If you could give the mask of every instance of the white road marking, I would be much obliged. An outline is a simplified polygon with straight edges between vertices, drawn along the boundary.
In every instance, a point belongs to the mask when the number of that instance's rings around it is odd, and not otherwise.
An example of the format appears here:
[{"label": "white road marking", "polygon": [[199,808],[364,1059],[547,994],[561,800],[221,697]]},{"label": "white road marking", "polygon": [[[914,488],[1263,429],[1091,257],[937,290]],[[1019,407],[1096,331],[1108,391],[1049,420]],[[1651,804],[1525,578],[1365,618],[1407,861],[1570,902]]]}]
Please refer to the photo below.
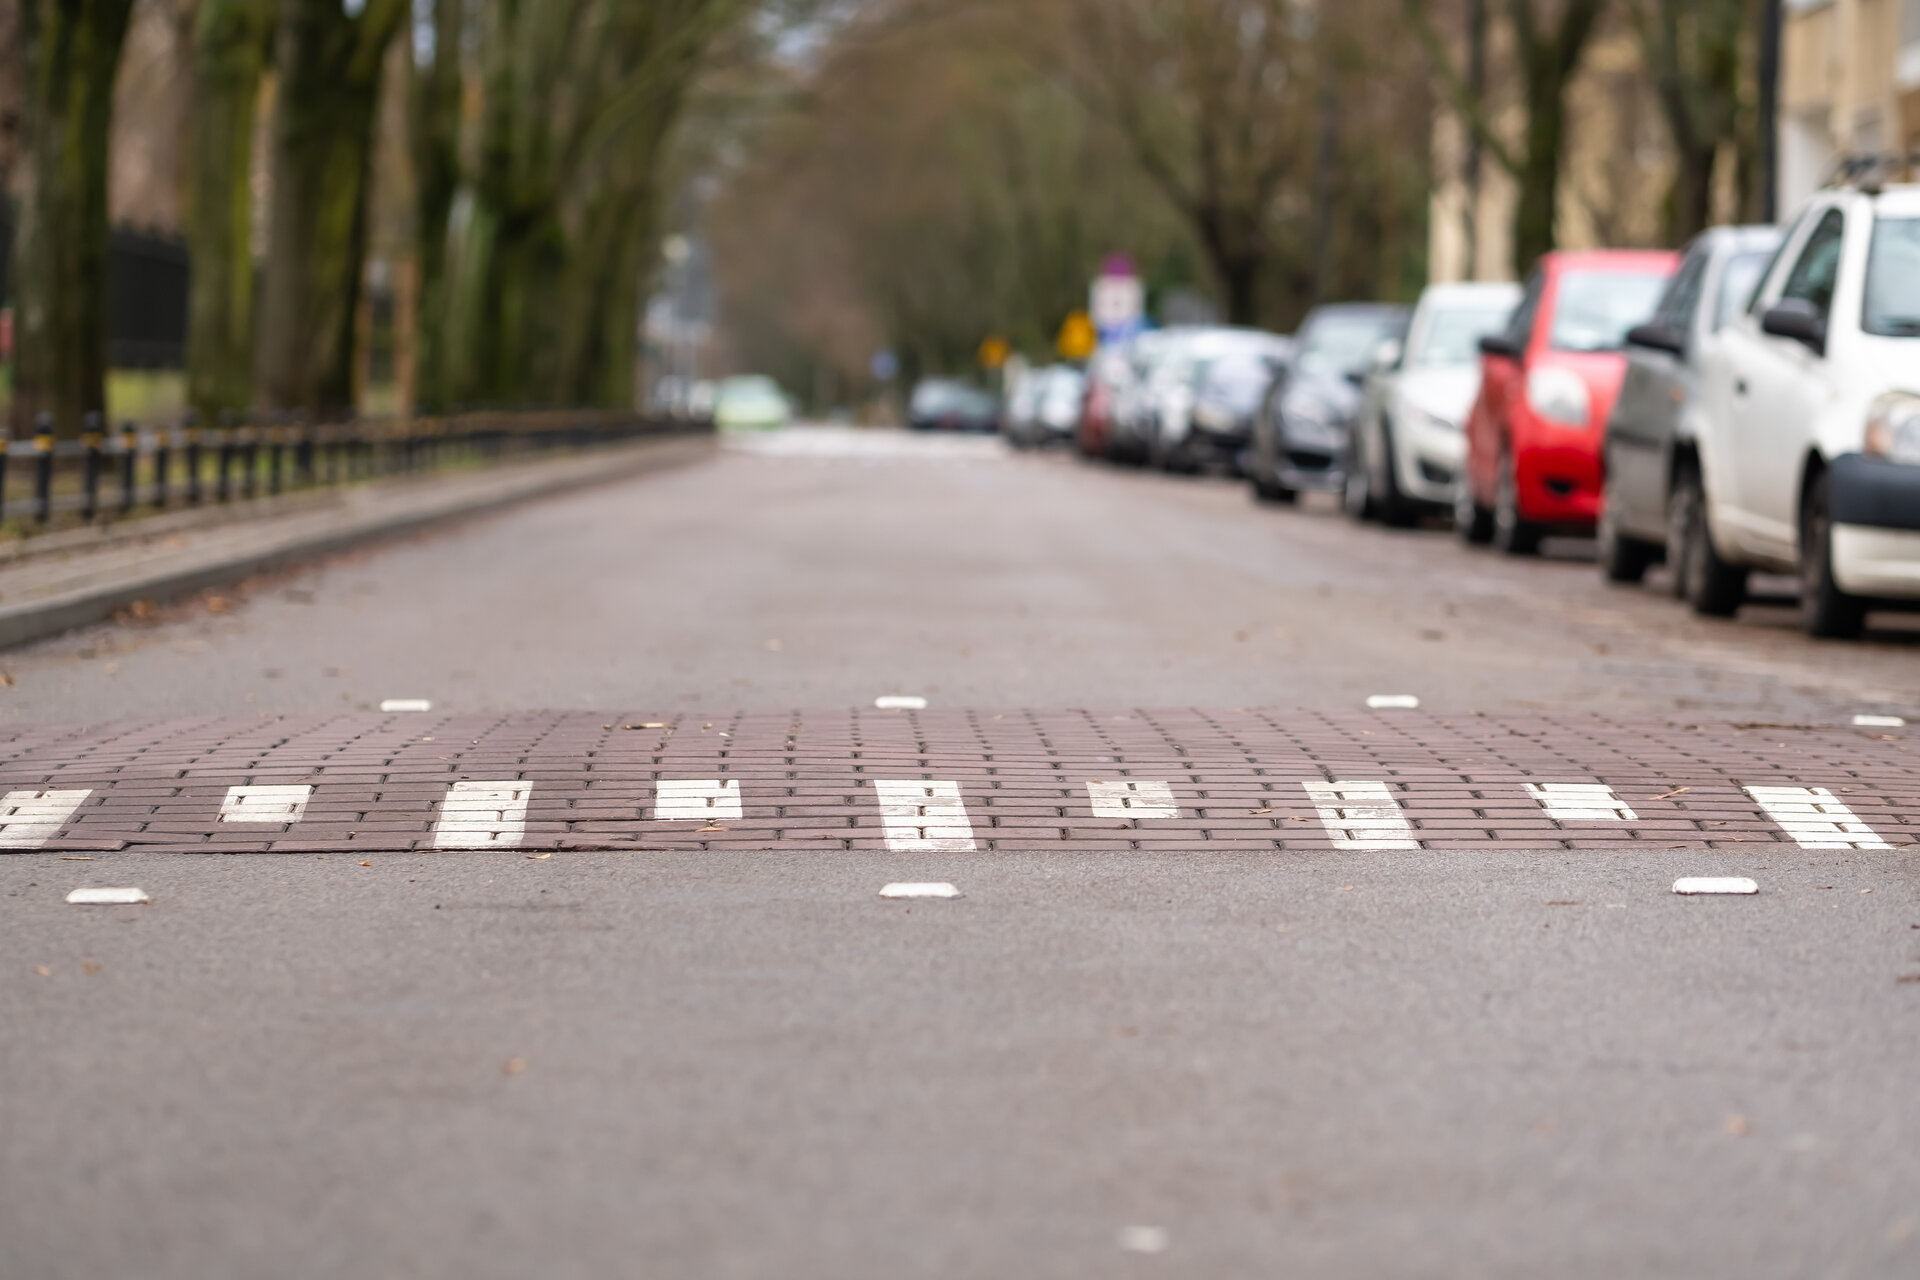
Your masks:
[{"label": "white road marking", "polygon": [[1858,727],[1903,727],[1907,723],[1903,717],[1888,715],[1858,714],[1853,717],[1852,724]]},{"label": "white road marking", "polygon": [[1314,804],[1326,832],[1336,848],[1360,850],[1415,850],[1420,847],[1407,820],[1385,783],[1377,781],[1340,781],[1329,783],[1304,780],[1301,784]]},{"label": "white road marking", "polygon": [[654,819],[662,821],[723,820],[740,820],[743,815],[739,780],[662,780],[657,783]]},{"label": "white road marking", "polygon": [[0,803],[0,848],[37,848],[56,836],[77,809],[91,793],[91,789],[20,790],[9,792]]},{"label": "white road marking", "polygon": [[1117,1236],[1117,1243],[1120,1249],[1126,1252],[1149,1255],[1157,1255],[1165,1252],[1170,1244],[1169,1233],[1163,1228],[1147,1225],[1131,1225],[1121,1229]]},{"label": "white road marking", "polygon": [[1729,894],[1738,895],[1749,895],[1758,893],[1757,883],[1750,878],[1738,877],[1683,877],[1674,882],[1672,891],[1676,894],[1685,895]]},{"label": "white road marking", "polygon": [[461,781],[453,784],[442,806],[441,817],[435,829],[435,847],[445,849],[509,848],[520,846],[524,837],[526,811],[533,784],[525,781]]},{"label": "white road marking", "polygon": [[885,899],[952,899],[962,896],[955,885],[943,883],[890,883],[881,888],[879,896]]},{"label": "white road marking", "polygon": [[66,898],[66,903],[82,905],[130,905],[150,903],[152,899],[144,890],[136,887],[118,888],[82,888],[71,891]]},{"label": "white road marking", "polygon": [[1551,819],[1559,821],[1637,821],[1637,815],[1605,784],[1526,783],[1525,788]]},{"label": "white road marking", "polygon": [[1886,849],[1892,847],[1826,788],[1774,787],[1746,787],[1746,791],[1766,812],[1769,817],[1804,849]]},{"label": "white road marking", "polygon": [[301,822],[313,789],[311,785],[230,786],[223,801],[218,820],[227,823],[291,824]]},{"label": "white road marking", "polygon": [[876,780],[874,784],[878,797],[889,849],[896,852],[973,852],[977,847],[957,782]]},{"label": "white road marking", "polygon": [[1107,818],[1178,818],[1179,812],[1170,784],[1163,781],[1114,780],[1110,781],[1088,781],[1087,787],[1093,816]]},{"label": "white road marking", "polygon": [[942,433],[816,425],[795,425],[779,431],[742,431],[721,434],[722,447],[731,451],[781,457],[863,460],[906,459],[1000,461],[1008,456],[1006,445],[996,436],[981,434]]},{"label": "white road marking", "polygon": [[885,695],[875,698],[876,709],[921,710],[927,708],[927,698],[915,695]]},{"label": "white road marking", "polygon": [[1421,705],[1418,696],[1403,694],[1370,695],[1365,702],[1369,709],[1416,709]]},{"label": "white road marking", "polygon": [[425,699],[386,699],[380,705],[380,711],[385,712],[426,712],[432,709],[432,701]]}]

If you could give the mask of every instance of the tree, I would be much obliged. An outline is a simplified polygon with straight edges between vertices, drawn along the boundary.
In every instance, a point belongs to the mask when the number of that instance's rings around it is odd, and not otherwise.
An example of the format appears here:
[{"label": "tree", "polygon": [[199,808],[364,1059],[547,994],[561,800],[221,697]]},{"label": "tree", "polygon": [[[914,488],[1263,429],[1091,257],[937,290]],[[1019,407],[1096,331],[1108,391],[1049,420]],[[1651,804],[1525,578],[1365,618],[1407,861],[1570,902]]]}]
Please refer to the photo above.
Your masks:
[{"label": "tree", "polygon": [[448,266],[448,226],[461,178],[460,151],[464,81],[462,46],[466,28],[467,0],[431,0],[432,53],[430,63],[415,77],[411,129],[418,204],[418,257],[421,283],[417,383],[425,407],[435,410],[449,407],[445,351]]},{"label": "tree", "polygon": [[1745,97],[1748,18],[1753,17],[1751,0],[1631,0],[1631,11],[1677,152],[1677,168],[1668,209],[1669,241],[1680,244],[1711,222],[1713,174],[1723,146],[1733,143],[1739,156],[1736,176],[1743,212],[1750,201],[1755,167],[1752,120]]},{"label": "tree", "polygon": [[14,257],[16,359],[12,414],[16,432],[29,430],[40,412],[52,412],[59,432],[76,435],[85,413],[105,410],[108,225],[108,149],[116,71],[133,0],[24,0],[18,17],[23,60],[22,137],[15,178],[20,205]]},{"label": "tree", "polygon": [[1542,0],[1506,0],[1505,8],[1513,40],[1525,119],[1520,145],[1515,149],[1495,126],[1484,92],[1476,92],[1460,71],[1446,41],[1438,33],[1431,12],[1431,0],[1406,0],[1406,9],[1429,50],[1466,125],[1498,164],[1513,177],[1520,191],[1513,222],[1514,268],[1521,273],[1555,246],[1561,158],[1565,146],[1568,90],[1608,0],[1560,0],[1557,19],[1540,13]]},{"label": "tree", "polygon": [[252,402],[254,297],[252,164],[257,102],[273,34],[276,0],[201,0],[194,31],[192,127],[189,150],[187,233],[192,264],[187,353],[189,402],[209,422],[224,410],[245,410]]},{"label": "tree", "polygon": [[271,141],[272,173],[267,250],[257,342],[255,399],[264,408],[328,415],[352,408],[353,327],[360,288],[366,235],[365,197],[384,52],[409,10],[408,0],[365,0],[355,15],[338,0],[281,0],[273,57],[278,89]]}]

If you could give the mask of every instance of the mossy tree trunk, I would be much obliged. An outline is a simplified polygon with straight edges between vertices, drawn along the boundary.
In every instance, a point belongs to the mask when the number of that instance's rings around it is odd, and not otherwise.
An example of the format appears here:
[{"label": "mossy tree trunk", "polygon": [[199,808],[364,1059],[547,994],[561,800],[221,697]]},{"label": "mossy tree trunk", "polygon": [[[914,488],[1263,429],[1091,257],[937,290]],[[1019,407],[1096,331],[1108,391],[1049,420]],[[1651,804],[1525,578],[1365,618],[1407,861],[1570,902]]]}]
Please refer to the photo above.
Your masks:
[{"label": "mossy tree trunk", "polygon": [[263,408],[327,416],[351,410],[353,337],[366,239],[366,198],[385,49],[409,11],[406,0],[366,0],[358,15],[349,15],[339,0],[282,0],[274,47],[278,88],[272,133],[272,172],[267,255],[256,356],[256,400]]},{"label": "mossy tree trunk", "polygon": [[416,78],[412,121],[415,176],[417,181],[420,302],[416,349],[416,386],[421,408],[431,412],[450,408],[450,371],[447,350],[447,314],[453,265],[449,261],[449,225],[461,179],[459,154],[463,101],[462,47],[465,29],[466,0],[432,0],[433,60]]},{"label": "mossy tree trunk", "polygon": [[52,412],[59,434],[78,434],[84,413],[104,410],[107,356],[108,162],[115,76],[133,0],[24,0],[19,15],[24,74],[21,141],[16,180],[19,205],[13,264],[16,348],[12,415],[15,432],[28,432],[40,412]]},{"label": "mossy tree trunk", "polygon": [[276,0],[201,0],[195,32],[187,231],[193,268],[190,287],[187,369],[189,402],[205,421],[214,421],[222,410],[242,410],[252,403],[254,295],[252,158],[257,105],[274,25]]}]

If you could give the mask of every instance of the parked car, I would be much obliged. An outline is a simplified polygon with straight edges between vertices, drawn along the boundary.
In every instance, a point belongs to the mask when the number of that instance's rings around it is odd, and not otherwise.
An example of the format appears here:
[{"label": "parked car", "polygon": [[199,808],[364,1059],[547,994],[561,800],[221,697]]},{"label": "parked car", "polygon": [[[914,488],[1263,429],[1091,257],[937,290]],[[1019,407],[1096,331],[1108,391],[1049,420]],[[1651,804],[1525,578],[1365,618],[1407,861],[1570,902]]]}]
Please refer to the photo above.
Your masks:
[{"label": "parked car", "polygon": [[786,426],[791,416],[791,404],[772,378],[758,375],[729,377],[720,383],[713,394],[713,414],[716,425],[722,430],[756,430],[777,429]]},{"label": "parked car", "polygon": [[1186,474],[1220,462],[1236,468],[1251,436],[1253,419],[1268,388],[1292,354],[1291,340],[1255,329],[1221,328],[1200,331],[1184,342],[1168,360],[1169,376],[1151,403],[1150,459],[1164,470]]},{"label": "parked car", "polygon": [[1409,316],[1408,308],[1382,304],[1337,304],[1314,308],[1302,322],[1291,357],[1282,367],[1256,414],[1243,466],[1257,496],[1268,501],[1292,501],[1301,490],[1341,491],[1344,483],[1344,465],[1353,418],[1359,407],[1361,385],[1382,342],[1402,336]]},{"label": "parked car", "polygon": [[1069,365],[1055,365],[1027,371],[1017,379],[1007,398],[1005,433],[1011,442],[1022,447],[1037,446],[1064,439],[1071,435],[1079,420],[1086,380],[1081,371]]},{"label": "parked car", "polygon": [[995,397],[986,391],[965,382],[947,379],[926,379],[916,385],[909,401],[908,424],[912,430],[958,430],[992,432],[999,430],[999,406]]},{"label": "parked car", "polygon": [[1480,386],[1479,339],[1506,327],[1521,290],[1511,284],[1445,284],[1426,288],[1413,313],[1404,343],[1390,340],[1378,348],[1354,426],[1345,471],[1345,506],[1356,519],[1376,518],[1392,527],[1410,524],[1426,511],[1451,511],[1457,477],[1465,458],[1464,422]]},{"label": "parked car", "polygon": [[1603,430],[1625,372],[1624,344],[1627,331],[1650,318],[1679,260],[1676,254],[1657,251],[1602,250],[1550,253],[1535,267],[1506,331],[1481,339],[1482,384],[1468,417],[1466,466],[1456,492],[1455,525],[1465,542],[1494,544],[1511,555],[1532,554],[1550,533],[1592,534],[1601,508],[1600,447]]},{"label": "parked car", "polygon": [[1693,506],[1679,545],[1694,608],[1709,614],[1731,614],[1743,601],[1747,574],[1753,569],[1797,572],[1801,581],[1802,627],[1816,636],[1848,636],[1860,631],[1870,608],[1920,605],[1920,185],[1840,187],[1817,195],[1796,220],[1751,304],[1705,354],[1702,364],[1699,468],[1684,480]]},{"label": "parked car", "polygon": [[1698,476],[1699,380],[1703,360],[1735,317],[1744,311],[1782,236],[1776,227],[1715,228],[1697,237],[1688,247],[1651,320],[1629,331],[1625,377],[1604,433],[1602,449],[1602,502],[1598,526],[1599,560],[1604,576],[1615,582],[1638,582],[1652,564],[1668,560],[1675,595],[1686,595],[1685,557],[1676,550],[1695,514],[1698,483],[1679,484],[1680,479]]},{"label": "parked car", "polygon": [[1082,455],[1095,458],[1105,456],[1115,406],[1122,389],[1132,376],[1132,361],[1128,342],[1100,348],[1089,361],[1086,373],[1086,385],[1075,435],[1076,446]]},{"label": "parked car", "polygon": [[1161,404],[1189,372],[1183,347],[1197,330],[1183,326],[1142,333],[1126,344],[1127,375],[1117,382],[1108,420],[1103,456],[1124,463],[1143,464],[1151,460],[1156,420]]}]

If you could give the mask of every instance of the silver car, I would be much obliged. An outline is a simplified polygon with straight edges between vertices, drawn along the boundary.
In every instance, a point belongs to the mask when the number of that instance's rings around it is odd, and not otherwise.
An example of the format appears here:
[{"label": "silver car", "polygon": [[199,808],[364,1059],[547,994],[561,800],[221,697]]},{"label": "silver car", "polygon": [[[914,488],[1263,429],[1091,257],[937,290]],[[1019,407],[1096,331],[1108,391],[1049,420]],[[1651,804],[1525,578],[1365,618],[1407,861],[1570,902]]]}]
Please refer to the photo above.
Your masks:
[{"label": "silver car", "polygon": [[1699,384],[1702,357],[1728,323],[1745,309],[1782,238],[1775,227],[1711,228],[1690,244],[1651,321],[1628,332],[1628,365],[1602,445],[1603,497],[1598,529],[1600,565],[1605,576],[1615,582],[1640,582],[1650,565],[1666,560],[1674,566],[1672,586],[1676,596],[1687,596],[1684,557],[1668,554],[1692,525],[1698,492]]}]

